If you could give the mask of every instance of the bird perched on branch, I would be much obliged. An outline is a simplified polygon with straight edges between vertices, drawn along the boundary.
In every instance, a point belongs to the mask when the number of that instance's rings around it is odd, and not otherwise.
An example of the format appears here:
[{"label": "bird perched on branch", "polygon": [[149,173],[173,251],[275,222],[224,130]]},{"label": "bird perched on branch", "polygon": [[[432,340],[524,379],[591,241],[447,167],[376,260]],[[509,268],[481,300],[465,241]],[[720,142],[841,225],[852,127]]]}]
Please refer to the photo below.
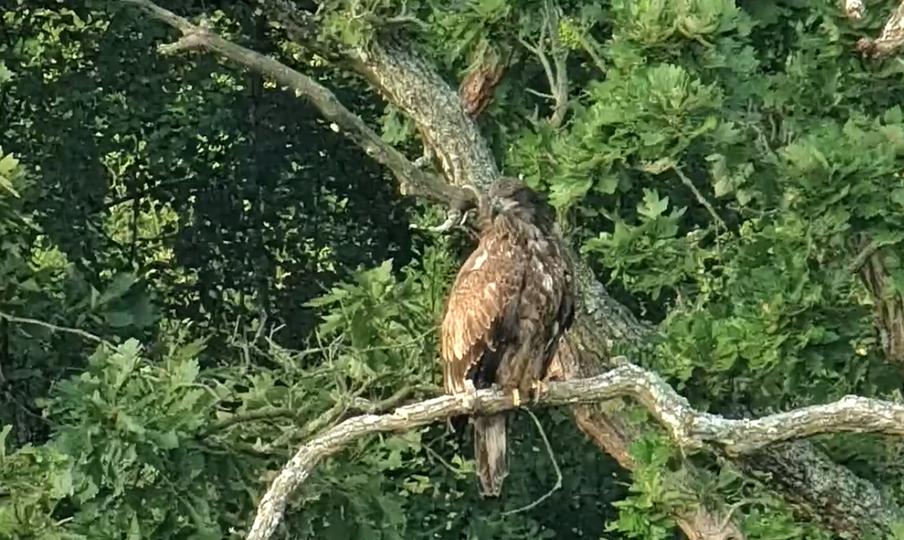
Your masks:
[{"label": "bird perched on branch", "polygon": [[[444,387],[446,394],[465,394],[494,385],[512,393],[516,406],[521,402],[521,393],[539,397],[543,379],[556,352],[560,337],[571,326],[574,316],[574,292],[571,262],[561,237],[555,229],[553,210],[543,195],[515,179],[502,178],[491,187],[488,199],[475,189],[478,211],[479,244],[459,271],[448,300],[441,331],[441,351]],[[474,448],[482,496],[498,496],[508,471],[506,451],[506,418],[504,413],[474,418]]]}]

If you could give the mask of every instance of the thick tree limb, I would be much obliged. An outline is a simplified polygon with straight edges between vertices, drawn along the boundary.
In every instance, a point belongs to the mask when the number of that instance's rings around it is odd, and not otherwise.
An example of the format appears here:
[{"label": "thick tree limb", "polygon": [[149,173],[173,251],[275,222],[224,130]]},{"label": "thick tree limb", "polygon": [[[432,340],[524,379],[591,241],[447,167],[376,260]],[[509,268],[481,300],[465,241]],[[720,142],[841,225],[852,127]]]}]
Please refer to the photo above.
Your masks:
[{"label": "thick tree limb", "polygon": [[390,38],[375,42],[366,50],[354,50],[349,53],[355,62],[355,68],[387,99],[402,110],[414,121],[426,145],[439,159],[444,176],[453,185],[460,186],[472,184],[486,191],[500,175],[489,146],[474,122],[466,112],[458,93],[437,74],[431,65],[411,51],[409,47],[398,39]]},{"label": "thick tree limb", "polygon": [[814,521],[823,523],[841,538],[850,539],[859,539],[864,537],[863,531],[887,531],[894,522],[900,518],[893,503],[871,483],[855,475],[848,469],[835,463],[824,453],[807,441],[802,440],[778,444],[759,451],[744,455],[734,461],[743,471],[753,477],[758,477],[786,496],[798,513]]},{"label": "thick tree limb", "polygon": [[[694,410],[689,403],[657,375],[631,364],[624,363],[621,367],[592,378],[549,383],[547,392],[538,400],[541,405],[572,405],[601,402],[619,397],[633,397],[661,422],[676,443],[685,449],[698,448],[707,443],[720,447],[730,454],[748,453],[774,443],[821,434],[845,432],[904,435],[904,405],[850,395],[831,404],[812,406],[752,420],[734,420]],[[444,396],[401,407],[391,414],[358,416],[347,420],[321,434],[303,446],[283,469],[261,501],[258,513],[247,540],[266,540],[273,534],[283,514],[288,497],[309,477],[319,462],[357,439],[373,433],[406,431],[457,415],[493,414],[514,408],[511,396],[497,390],[481,390],[472,395]]]},{"label": "thick tree limb", "polygon": [[[391,101],[415,121],[427,144],[436,147],[438,143],[444,153],[440,160],[445,177],[458,187],[468,182],[485,189],[497,177],[498,171],[487,144],[465,112],[453,89],[438,77],[432,67],[418,57],[401,42],[391,40],[377,43],[367,50],[345,51],[353,68],[368,79]],[[802,500],[817,510],[812,515],[833,529],[840,536],[849,538],[862,537],[862,532],[874,524],[887,532],[898,508],[882,498],[875,486],[859,479],[805,442],[800,442],[812,450],[807,460],[798,459],[800,454],[773,450],[781,445],[760,450],[763,459],[747,460],[748,471],[779,476],[793,470],[800,477],[819,475],[822,486],[834,482],[851,484],[853,479],[859,480],[862,490],[840,490],[826,507],[826,492],[804,482],[776,483],[776,487],[791,499]],[[591,349],[598,354],[582,356],[578,370],[583,376],[594,375],[610,367],[604,352],[608,342],[620,340],[640,345],[656,334],[652,326],[635,318],[628,309],[614,300],[585,264],[578,260],[577,270],[583,303],[577,321],[585,330],[575,330],[582,340],[602,342],[601,348]],[[245,66],[269,74],[290,73],[293,77],[276,79],[310,99],[327,117],[334,120],[337,101],[329,91],[318,85],[308,94],[310,79],[268,58],[245,54],[252,52],[237,46],[224,47],[224,40],[218,39],[214,48],[209,41],[202,41],[203,47],[216,51]],[[345,133],[364,147],[370,143],[385,153],[370,154],[391,169],[411,194],[426,193],[428,198],[448,202],[458,195],[444,195],[441,187],[428,185],[434,178],[389,158],[406,159],[386,145],[361,121],[348,120],[339,126],[349,131],[358,128],[361,134]],[[636,434],[616,429],[620,416],[607,416],[594,405],[585,405],[591,413],[578,420],[579,426],[592,437],[588,425],[606,435],[613,444],[603,446],[604,450],[627,448]],[[147,0],[121,0],[142,7],[153,16],[190,34],[199,30],[183,19],[158,8]],[[741,538],[731,532],[717,537],[698,534],[707,524],[720,521],[719,515],[697,519],[693,516],[678,517],[683,529],[693,538]],[[299,12],[289,0],[262,0],[266,7],[284,11],[284,19],[298,22]],[[331,99],[314,100],[319,92],[328,92]],[[295,28],[298,33],[312,30],[302,25]],[[571,370],[565,377],[573,377],[576,370]],[[352,114],[343,107],[339,112]],[[579,407],[573,409],[578,417]]]}]

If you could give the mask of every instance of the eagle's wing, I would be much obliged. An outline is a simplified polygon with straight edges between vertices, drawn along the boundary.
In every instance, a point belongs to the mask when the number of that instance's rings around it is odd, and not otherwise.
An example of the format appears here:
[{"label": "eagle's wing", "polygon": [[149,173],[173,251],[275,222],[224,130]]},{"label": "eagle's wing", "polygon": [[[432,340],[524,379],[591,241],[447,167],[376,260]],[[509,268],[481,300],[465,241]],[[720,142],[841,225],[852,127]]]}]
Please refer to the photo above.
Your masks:
[{"label": "eagle's wing", "polygon": [[553,363],[559,349],[566,339],[566,334],[573,326],[575,314],[575,307],[574,270],[570,255],[563,246],[559,246],[559,259],[562,266],[562,273],[560,282],[555,285],[559,296],[559,304],[551,340],[548,347],[547,356],[541,367],[540,371],[537,375],[541,380],[550,377],[550,371],[559,370],[554,375],[560,377],[564,376],[564,366],[560,364],[554,368]]},{"label": "eagle's wing", "polygon": [[[504,236],[489,231],[481,240],[478,246],[461,268],[450,293],[441,332],[441,355],[443,362],[443,380],[446,393],[465,393],[465,379],[469,370],[481,360],[485,351],[497,351],[506,338],[504,329],[517,327],[509,319],[515,318],[524,271],[523,254],[506,240]],[[487,366],[492,374],[496,367]]]}]

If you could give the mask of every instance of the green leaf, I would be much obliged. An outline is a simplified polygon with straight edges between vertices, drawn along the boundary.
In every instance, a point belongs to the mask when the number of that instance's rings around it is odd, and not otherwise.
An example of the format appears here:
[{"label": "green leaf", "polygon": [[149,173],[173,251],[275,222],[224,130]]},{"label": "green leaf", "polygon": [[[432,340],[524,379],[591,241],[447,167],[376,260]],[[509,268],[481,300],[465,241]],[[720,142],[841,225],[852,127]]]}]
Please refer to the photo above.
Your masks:
[{"label": "green leaf", "polygon": [[160,447],[168,450],[178,448],[179,440],[178,436],[172,430],[165,432],[156,434],[156,440]]},{"label": "green leaf", "polygon": [[645,217],[652,219],[662,216],[668,208],[669,199],[668,197],[660,198],[658,194],[655,190],[644,189],[644,194],[643,203],[638,205],[638,212]]},{"label": "green leaf", "polygon": [[104,313],[104,319],[108,325],[114,328],[122,328],[127,327],[133,324],[134,320],[132,316],[129,312],[121,311],[111,311]]},{"label": "green leaf", "polygon": [[898,188],[894,190],[890,194],[891,201],[904,208],[904,188]]}]

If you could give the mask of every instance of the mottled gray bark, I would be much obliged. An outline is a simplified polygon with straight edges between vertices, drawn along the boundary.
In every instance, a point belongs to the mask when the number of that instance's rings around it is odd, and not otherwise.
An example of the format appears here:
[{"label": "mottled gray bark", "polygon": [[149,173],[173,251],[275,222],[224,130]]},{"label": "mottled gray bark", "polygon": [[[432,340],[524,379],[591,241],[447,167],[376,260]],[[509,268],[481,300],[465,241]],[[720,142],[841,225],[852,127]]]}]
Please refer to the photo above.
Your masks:
[{"label": "mottled gray bark", "polygon": [[867,533],[872,532],[879,538],[887,538],[892,524],[901,518],[900,511],[893,501],[884,496],[873,484],[855,475],[848,469],[833,462],[829,457],[807,441],[795,441],[775,445],[753,453],[741,456],[733,461],[745,472],[762,480],[786,497],[794,506],[798,513],[822,524],[842,538],[854,540],[866,537]]},{"label": "mottled gray bark", "polygon": [[[602,402],[620,397],[630,397],[640,403],[658,419],[682,448],[700,447],[709,442],[731,453],[745,452],[793,437],[840,431],[904,433],[904,406],[889,402],[859,398],[777,414],[754,420],[733,420],[694,410],[689,403],[656,374],[624,362],[620,367],[594,377],[551,383],[532,407],[544,405],[576,405]],[[304,445],[283,468],[260,502],[257,516],[247,536],[248,540],[266,540],[271,537],[282,517],[289,497],[311,474],[321,460],[336,453],[355,440],[373,433],[406,431],[454,416],[479,414],[485,417],[515,408],[512,396],[500,390],[480,390],[472,394],[448,395],[400,407],[390,414],[367,414],[348,419],[325,431]],[[715,514],[698,508],[679,518],[709,523],[706,534],[696,527],[691,532],[697,538],[726,538],[725,531],[732,530],[726,519],[715,519]],[[605,429],[608,437],[614,432],[610,429]]]}]

